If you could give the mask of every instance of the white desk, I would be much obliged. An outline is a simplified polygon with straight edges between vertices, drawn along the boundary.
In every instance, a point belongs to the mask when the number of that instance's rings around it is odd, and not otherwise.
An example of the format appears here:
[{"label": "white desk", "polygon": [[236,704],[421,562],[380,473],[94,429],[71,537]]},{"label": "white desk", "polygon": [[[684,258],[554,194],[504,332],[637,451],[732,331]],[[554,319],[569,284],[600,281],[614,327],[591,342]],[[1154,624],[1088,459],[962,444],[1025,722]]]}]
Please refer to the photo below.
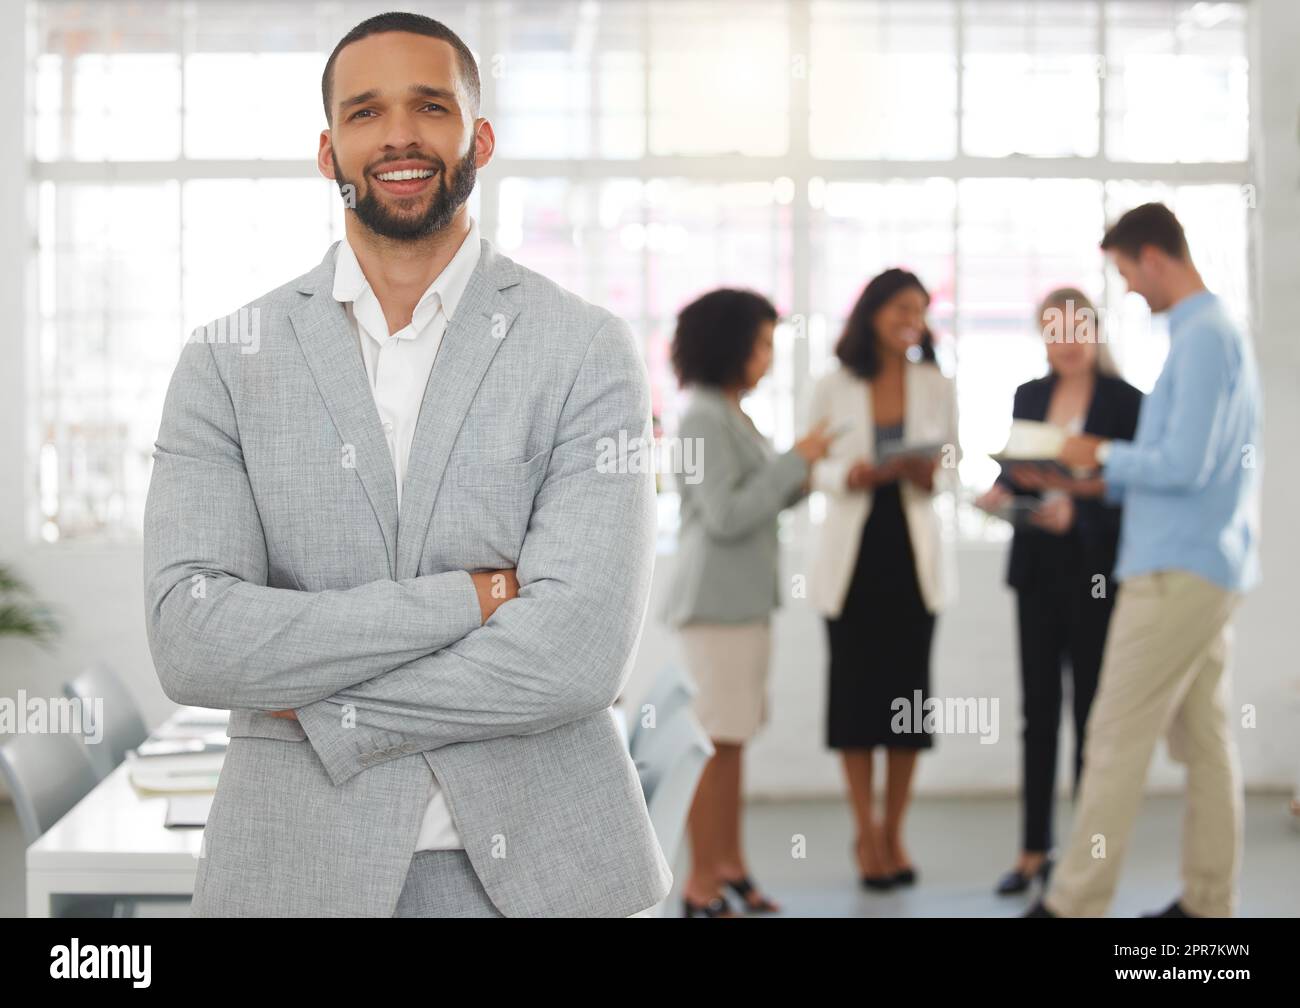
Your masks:
[{"label": "white desk", "polygon": [[[192,895],[203,832],[202,828],[168,829],[164,824],[169,795],[143,794],[135,789],[128,776],[129,764],[124,761],[27,850],[27,912],[29,917],[50,917],[53,897],[66,894],[157,895]],[[155,735],[173,734],[184,712],[180,712]]]},{"label": "white desk", "polygon": [[[54,897],[71,894],[97,894],[129,896],[192,895],[203,833],[199,828],[169,829],[163,826],[170,795],[141,794],[129,780],[129,764],[124,762],[27,850],[27,912],[29,917],[50,917]],[[154,735],[177,734],[177,723],[186,712],[179,712]],[[616,706],[614,718],[626,745],[627,735],[625,712]]]}]

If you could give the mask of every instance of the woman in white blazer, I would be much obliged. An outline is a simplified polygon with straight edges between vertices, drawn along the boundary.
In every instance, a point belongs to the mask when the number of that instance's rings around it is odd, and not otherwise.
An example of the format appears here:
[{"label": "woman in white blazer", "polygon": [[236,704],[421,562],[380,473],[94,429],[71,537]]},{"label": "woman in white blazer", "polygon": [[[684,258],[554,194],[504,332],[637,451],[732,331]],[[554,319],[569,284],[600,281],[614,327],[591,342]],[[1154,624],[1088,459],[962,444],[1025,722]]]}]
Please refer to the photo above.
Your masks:
[{"label": "woman in white blazer", "polygon": [[[921,706],[929,694],[929,662],[935,615],[949,599],[954,577],[932,498],[940,489],[955,488],[959,456],[955,386],[938,368],[925,318],[930,298],[917,276],[894,268],[872,279],[855,305],[835,351],[840,364],[814,385],[809,423],[828,419],[834,438],[828,456],[812,466],[812,488],[825,494],[825,513],[816,544],[809,585],[810,600],[827,621],[830,666],[826,728],[828,747],[841,750],[858,831],[855,853],[863,887],[876,890],[913,883],[917,877],[902,840],[917,752],[934,744]],[[884,816],[878,820],[873,807],[872,751],[885,747]],[[911,454],[893,454],[900,445],[921,450]]]}]

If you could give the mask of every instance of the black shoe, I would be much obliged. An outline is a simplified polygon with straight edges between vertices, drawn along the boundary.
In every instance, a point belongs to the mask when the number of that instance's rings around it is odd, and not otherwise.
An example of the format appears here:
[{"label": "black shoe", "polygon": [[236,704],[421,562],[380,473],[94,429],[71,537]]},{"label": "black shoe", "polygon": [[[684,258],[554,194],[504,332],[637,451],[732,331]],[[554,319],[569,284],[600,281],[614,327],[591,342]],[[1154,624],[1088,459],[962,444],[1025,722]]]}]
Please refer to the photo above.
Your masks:
[{"label": "black shoe", "polygon": [[900,886],[905,886],[915,884],[918,874],[914,867],[908,867],[897,872],[891,877],[894,884]]},{"label": "black shoe", "polygon": [[1054,918],[1058,916],[1047,908],[1041,900],[1034,903],[1022,916],[1026,918]]},{"label": "black shoe", "polygon": [[1183,907],[1180,901],[1176,900],[1163,910],[1158,912],[1145,913],[1140,916],[1147,918],[1186,918],[1199,917],[1200,915],[1190,913]]},{"label": "black shoe", "polygon": [[723,880],[723,885],[733,890],[741,901],[743,909],[752,912],[774,912],[779,908],[766,897],[761,897],[758,903],[751,902],[751,894],[757,891],[750,878],[746,876],[736,880]]},{"label": "black shoe", "polygon": [[683,917],[687,918],[700,917],[713,917],[736,916],[724,896],[718,896],[704,904],[696,904],[683,896]]},{"label": "black shoe", "polygon": [[1053,865],[1053,861],[1049,855],[1042,863],[1034,874],[1025,874],[1017,869],[1011,870],[1000,879],[994,891],[998,895],[1014,895],[1026,891],[1032,884],[1036,876],[1045,886],[1050,875]]},{"label": "black shoe", "polygon": [[872,876],[863,875],[860,881],[863,888],[875,891],[888,891],[895,887],[896,883],[896,875]]}]

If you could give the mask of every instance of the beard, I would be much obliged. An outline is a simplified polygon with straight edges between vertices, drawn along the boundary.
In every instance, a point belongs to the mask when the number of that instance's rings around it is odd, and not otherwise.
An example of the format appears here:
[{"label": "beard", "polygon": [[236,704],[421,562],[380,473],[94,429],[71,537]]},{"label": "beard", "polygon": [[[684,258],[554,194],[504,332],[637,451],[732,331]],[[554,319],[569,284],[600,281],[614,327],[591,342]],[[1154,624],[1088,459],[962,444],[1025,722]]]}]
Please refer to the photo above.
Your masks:
[{"label": "beard", "polygon": [[354,209],[360,222],[376,235],[396,241],[415,241],[437,233],[448,227],[454,215],[470,196],[476,181],[475,149],[472,142],[468,151],[449,175],[444,163],[435,157],[428,161],[429,167],[438,172],[434,190],[424,213],[414,216],[393,213],[380,201],[374,184],[368,184],[363,194],[360,186],[353,183],[340,171],[336,157],[331,154],[337,184],[342,192],[344,186],[351,185],[358,195]]}]

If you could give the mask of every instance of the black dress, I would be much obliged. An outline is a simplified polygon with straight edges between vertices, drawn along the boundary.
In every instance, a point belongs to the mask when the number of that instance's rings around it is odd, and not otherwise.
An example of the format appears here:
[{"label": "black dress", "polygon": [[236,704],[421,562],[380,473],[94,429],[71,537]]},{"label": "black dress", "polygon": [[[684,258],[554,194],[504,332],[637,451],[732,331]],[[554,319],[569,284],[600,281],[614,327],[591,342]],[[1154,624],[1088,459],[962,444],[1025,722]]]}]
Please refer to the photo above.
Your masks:
[{"label": "black dress", "polygon": [[[929,698],[929,664],[935,617],[926,607],[921,594],[898,481],[874,488],[870,513],[864,527],[855,568],[840,617],[827,621],[830,662],[827,719],[827,746],[834,749],[886,747],[922,749],[934,746],[933,733],[924,730],[924,708],[915,712],[917,690],[923,700]],[[901,434],[899,426],[877,429],[877,444]],[[895,701],[902,698],[908,704],[901,714]],[[900,723],[906,731],[894,730]]]}]

